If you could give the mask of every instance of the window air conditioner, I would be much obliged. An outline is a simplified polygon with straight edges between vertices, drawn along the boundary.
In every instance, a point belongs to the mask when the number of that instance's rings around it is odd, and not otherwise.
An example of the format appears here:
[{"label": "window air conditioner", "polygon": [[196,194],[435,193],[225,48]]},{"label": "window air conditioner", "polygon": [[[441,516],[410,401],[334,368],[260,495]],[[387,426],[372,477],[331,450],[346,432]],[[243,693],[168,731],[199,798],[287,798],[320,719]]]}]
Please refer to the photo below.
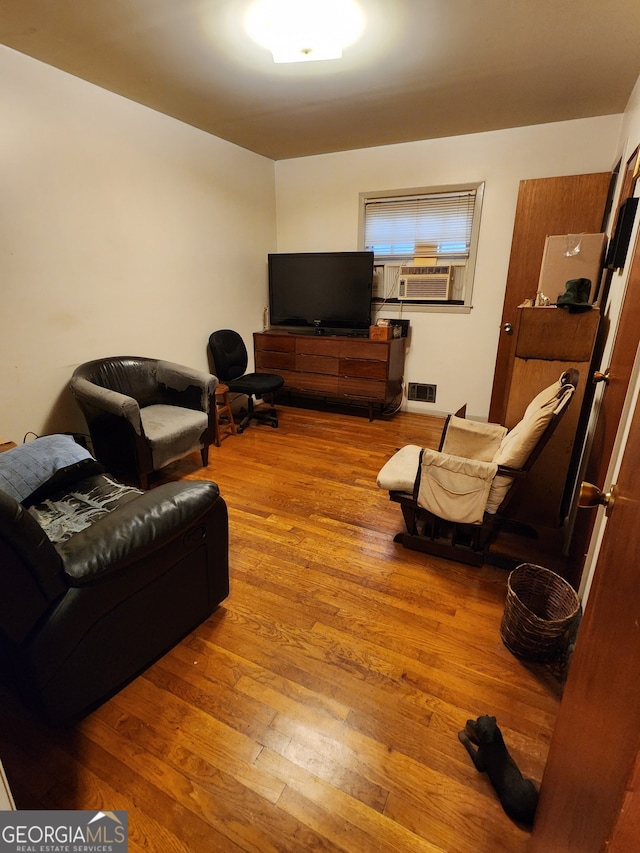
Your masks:
[{"label": "window air conditioner", "polygon": [[434,266],[403,266],[400,270],[398,299],[403,300],[445,301],[450,299],[451,288],[455,267],[451,265],[438,265]]},{"label": "window air conditioner", "polygon": [[398,298],[398,278],[402,264],[395,264],[387,263],[374,265],[374,272],[372,297],[381,299]]}]

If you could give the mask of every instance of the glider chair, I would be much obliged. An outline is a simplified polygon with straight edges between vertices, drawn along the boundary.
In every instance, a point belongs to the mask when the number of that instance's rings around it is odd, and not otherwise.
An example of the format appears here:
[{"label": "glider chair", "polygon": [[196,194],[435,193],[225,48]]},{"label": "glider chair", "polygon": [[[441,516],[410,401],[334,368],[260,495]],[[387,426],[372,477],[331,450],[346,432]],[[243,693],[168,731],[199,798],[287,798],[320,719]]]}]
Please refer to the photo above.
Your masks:
[{"label": "glider chair", "polygon": [[220,381],[228,386],[230,392],[246,395],[248,399],[247,414],[237,426],[236,433],[242,433],[252,420],[269,424],[276,429],[278,425],[277,413],[273,405],[261,410],[254,407],[253,398],[268,398],[272,400],[274,395],[284,384],[284,378],[276,374],[257,372],[247,373],[248,359],[247,349],[242,338],[236,331],[225,329],[213,332],[209,338],[209,349],[216,375]]},{"label": "glider chair", "polygon": [[[506,510],[515,492],[548,442],[572,399],[578,380],[578,371],[568,370],[557,382],[540,392],[528,406],[521,421],[510,430],[503,426],[469,421],[457,415],[448,416],[438,451],[413,445],[404,446],[385,464],[378,474],[377,485],[388,492],[391,500],[400,504],[407,530],[397,534],[393,540],[407,548],[478,566],[482,565],[488,554],[490,545],[501,526],[507,524]],[[531,528],[528,535],[536,535]]]},{"label": "glider chair", "polygon": [[70,388],[87,422],[95,456],[110,471],[147,489],[148,475],[196,450],[200,451],[203,466],[208,465],[208,451],[216,436],[216,417],[215,394],[219,379],[211,374],[169,362],[145,357],[122,356],[100,359],[79,365],[73,373]]}]

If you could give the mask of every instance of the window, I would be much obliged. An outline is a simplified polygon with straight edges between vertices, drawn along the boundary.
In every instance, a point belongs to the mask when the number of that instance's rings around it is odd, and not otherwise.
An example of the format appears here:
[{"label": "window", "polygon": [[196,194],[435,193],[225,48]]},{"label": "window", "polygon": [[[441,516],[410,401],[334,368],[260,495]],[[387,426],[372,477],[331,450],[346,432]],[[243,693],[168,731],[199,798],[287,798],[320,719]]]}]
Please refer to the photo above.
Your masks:
[{"label": "window", "polygon": [[391,304],[397,302],[446,308],[470,308],[484,183],[470,185],[364,193],[360,193],[360,216],[362,248],[374,251],[375,269],[374,298]]}]

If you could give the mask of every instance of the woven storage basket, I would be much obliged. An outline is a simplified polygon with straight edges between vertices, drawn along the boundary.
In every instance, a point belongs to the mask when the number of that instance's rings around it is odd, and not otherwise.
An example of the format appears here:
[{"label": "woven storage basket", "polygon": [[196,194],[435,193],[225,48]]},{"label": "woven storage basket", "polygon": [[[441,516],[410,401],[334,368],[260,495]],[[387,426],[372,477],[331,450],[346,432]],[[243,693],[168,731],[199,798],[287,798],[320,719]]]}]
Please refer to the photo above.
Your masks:
[{"label": "woven storage basket", "polygon": [[509,574],[507,597],[500,632],[504,645],[516,656],[528,661],[544,662],[553,660],[563,649],[571,626],[580,609],[580,603],[577,594],[568,582],[553,572],[541,566],[525,563],[517,567]]}]

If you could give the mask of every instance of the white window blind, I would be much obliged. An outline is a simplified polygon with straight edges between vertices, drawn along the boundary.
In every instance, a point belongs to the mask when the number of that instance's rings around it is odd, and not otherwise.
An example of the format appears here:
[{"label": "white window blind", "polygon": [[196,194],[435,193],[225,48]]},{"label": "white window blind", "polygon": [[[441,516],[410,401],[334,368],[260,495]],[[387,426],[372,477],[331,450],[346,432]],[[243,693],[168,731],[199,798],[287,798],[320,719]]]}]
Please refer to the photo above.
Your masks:
[{"label": "white window blind", "polygon": [[446,258],[468,258],[471,250],[476,196],[476,189],[442,192],[391,198],[370,198],[365,200],[364,215],[364,246],[379,258],[408,258],[416,256]]}]

